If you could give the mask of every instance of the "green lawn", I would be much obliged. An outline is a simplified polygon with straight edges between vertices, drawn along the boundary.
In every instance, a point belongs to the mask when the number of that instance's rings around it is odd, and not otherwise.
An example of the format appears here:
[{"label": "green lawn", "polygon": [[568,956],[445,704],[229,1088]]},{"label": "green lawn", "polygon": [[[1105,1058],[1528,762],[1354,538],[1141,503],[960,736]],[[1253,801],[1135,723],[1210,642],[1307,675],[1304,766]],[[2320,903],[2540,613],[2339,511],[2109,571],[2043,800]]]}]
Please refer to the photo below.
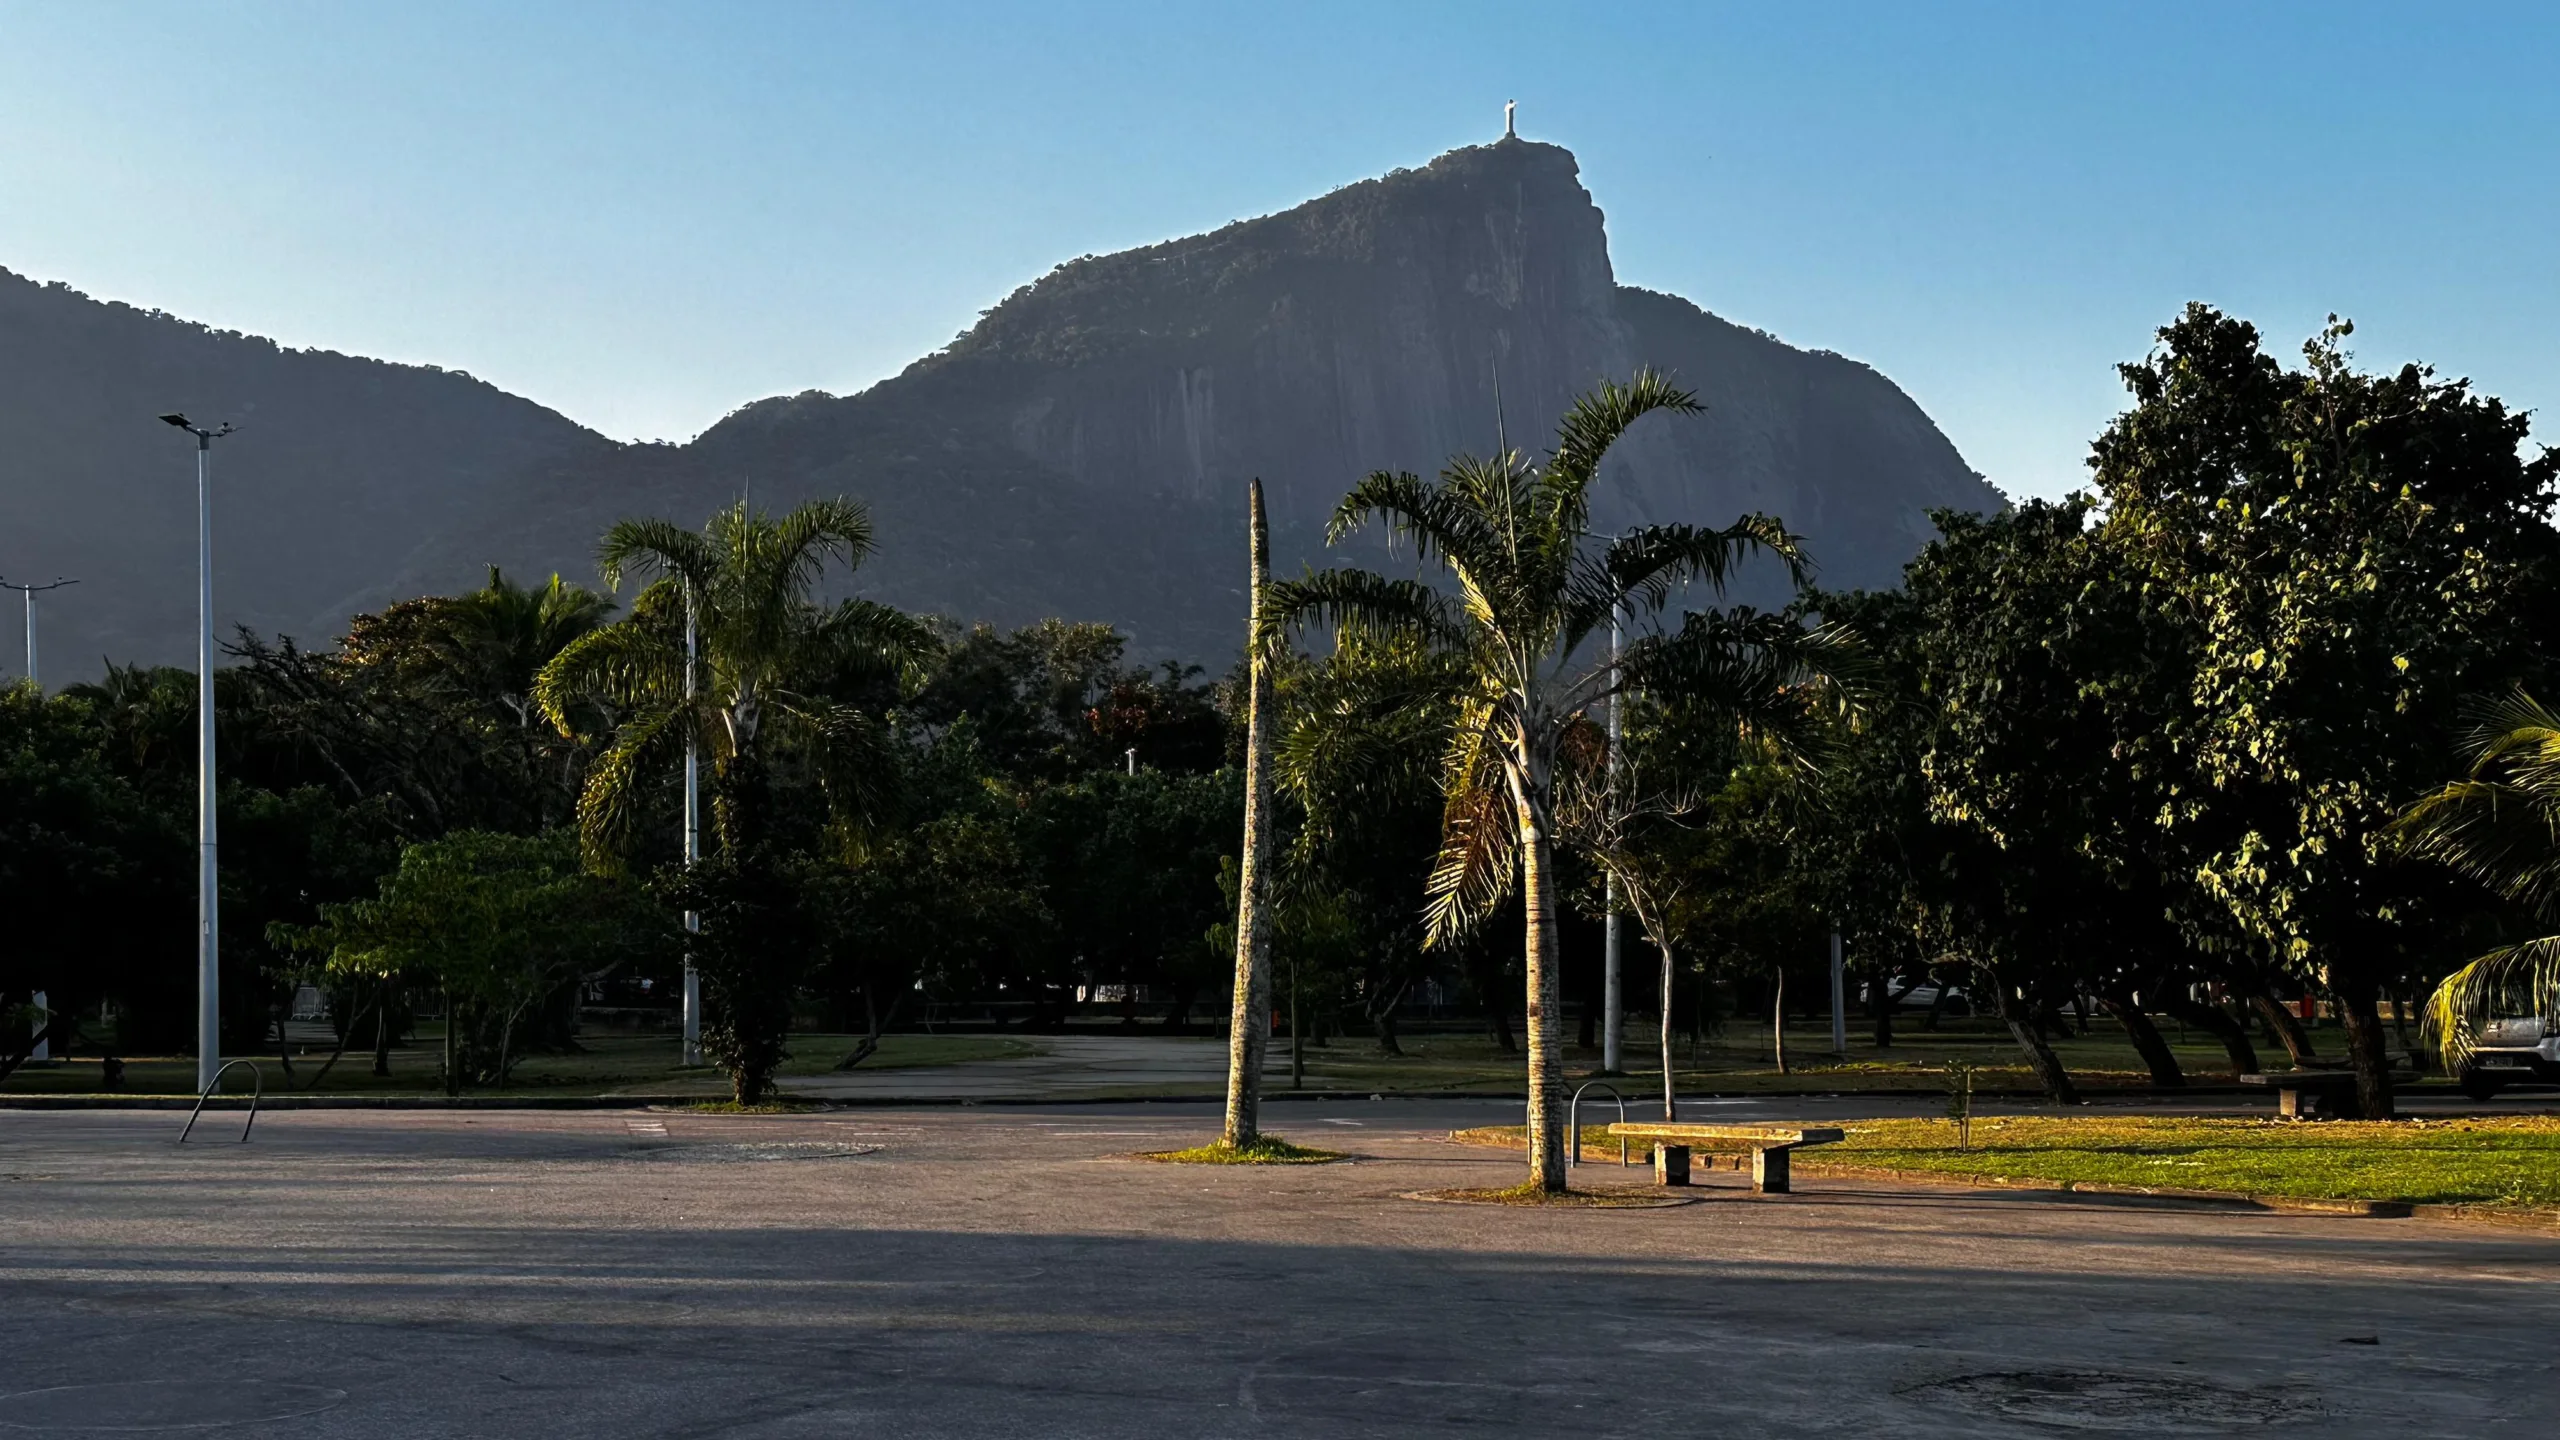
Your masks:
[{"label": "green lawn", "polygon": [[[678,1042],[670,1035],[610,1035],[585,1036],[581,1053],[528,1056],[515,1067],[511,1084],[503,1090],[473,1090],[469,1094],[503,1096],[592,1096],[619,1093],[721,1097],[729,1088],[717,1070],[677,1066]],[[428,1024],[418,1043],[392,1052],[390,1077],[372,1076],[370,1051],[350,1051],[331,1071],[317,1093],[396,1095],[437,1093],[438,1035]],[[1012,1037],[885,1035],[879,1050],[859,1067],[864,1070],[926,1067],[1041,1053],[1038,1041]],[[87,1094],[100,1092],[100,1062],[86,1055],[58,1066],[22,1068],[0,1087],[0,1094]],[[193,1094],[194,1060],[183,1057],[129,1058],[122,1095]],[[851,1049],[858,1037],[832,1034],[794,1034],[784,1075],[826,1074]],[[303,1093],[328,1052],[295,1056],[293,1079],[287,1079],[273,1056],[249,1056],[263,1069],[267,1093]],[[226,1087],[246,1089],[247,1077],[236,1070]]]},{"label": "green lawn", "polygon": [[[2255,1119],[2066,1116],[1977,1118],[1970,1149],[1957,1149],[1955,1127],[1947,1120],[1848,1121],[1845,1142],[1798,1151],[1798,1168],[1816,1175],[1826,1163],[1963,1179],[2198,1190],[2293,1198],[2544,1207],[2560,1206],[2560,1119],[2542,1117],[2306,1123]],[[1521,1127],[1487,1127],[1453,1134],[1461,1142],[1516,1147],[1524,1143]],[[1618,1152],[1605,1127],[1585,1126],[1584,1160],[1615,1162]]]},{"label": "green lawn", "polygon": [[1942,1120],[1873,1121],[1852,1125],[1843,1144],[1800,1153],[1807,1164],[1832,1159],[1844,1163],[1960,1177],[2197,1189],[2300,1198],[2560,1206],[2560,1120],[2540,1117],[2304,1123],[2257,1119],[2014,1117],[1975,1120],[1970,1150],[1956,1149],[1953,1124]]}]

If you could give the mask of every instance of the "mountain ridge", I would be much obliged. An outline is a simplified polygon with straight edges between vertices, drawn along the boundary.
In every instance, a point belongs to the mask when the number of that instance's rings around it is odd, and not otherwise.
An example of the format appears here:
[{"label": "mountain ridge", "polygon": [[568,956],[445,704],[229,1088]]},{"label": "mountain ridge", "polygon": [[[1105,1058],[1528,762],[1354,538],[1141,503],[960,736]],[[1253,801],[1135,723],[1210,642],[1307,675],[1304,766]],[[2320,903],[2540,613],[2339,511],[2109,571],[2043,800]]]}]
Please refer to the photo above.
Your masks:
[{"label": "mountain ridge", "polygon": [[[873,507],[882,546],[857,588],[906,607],[1011,625],[1055,614],[1120,624],[1139,655],[1219,662],[1242,637],[1242,484],[1259,475],[1271,496],[1275,560],[1283,569],[1328,562],[1322,523],[1350,482],[1373,469],[1433,470],[1454,451],[1491,451],[1498,428],[1533,450],[1578,390],[1650,364],[1702,393],[1706,416],[1649,419],[1614,453],[1595,496],[1595,527],[1773,512],[1805,534],[1830,583],[1890,584],[1927,534],[1926,510],[2001,503],[1907,395],[1872,367],[1723,320],[1687,300],[1615,282],[1603,215],[1562,147],[1511,139],[1466,149],[1206,233],[1066,262],[1012,292],[944,346],[849,396],[810,391],[746,403],[685,444],[619,443],[459,372],[344,358],[324,385],[338,412],[297,450],[251,438],[311,412],[257,391],[277,363],[235,347],[236,384],[129,354],[121,368],[93,354],[69,364],[115,398],[85,429],[120,423],[113,454],[159,467],[151,565],[126,565],[123,579],[154,594],[97,632],[125,646],[115,658],[180,659],[192,630],[192,519],[183,504],[184,448],[143,418],[170,407],[253,420],[217,453],[217,600],[246,623],[324,640],[350,609],[476,583],[486,565],[588,578],[595,535],[618,515],[658,512],[691,524],[743,493],[777,508],[816,494],[850,494]],[[0,381],[78,337],[19,324],[0,283]],[[0,443],[46,427],[0,392]],[[0,521],[30,511],[29,486],[0,483]],[[59,505],[46,533],[111,518]],[[52,425],[52,452],[73,448],[83,427]],[[408,448],[351,445],[347,436],[398,437]],[[0,551],[0,570],[45,563]]]}]

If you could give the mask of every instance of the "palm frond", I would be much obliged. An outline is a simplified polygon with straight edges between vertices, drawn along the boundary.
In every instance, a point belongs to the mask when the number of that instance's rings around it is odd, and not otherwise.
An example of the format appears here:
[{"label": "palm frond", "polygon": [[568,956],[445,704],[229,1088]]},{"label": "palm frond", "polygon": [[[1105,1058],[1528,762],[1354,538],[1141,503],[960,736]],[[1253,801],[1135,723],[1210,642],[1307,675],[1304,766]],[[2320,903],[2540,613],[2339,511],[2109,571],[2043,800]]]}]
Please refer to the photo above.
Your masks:
[{"label": "palm frond", "polygon": [[1502,902],[1517,881],[1518,833],[1507,773],[1491,734],[1493,710],[1478,700],[1464,703],[1444,761],[1442,843],[1425,887],[1425,944],[1436,947],[1455,943]]},{"label": "palm frond", "polygon": [[1307,575],[1295,581],[1272,581],[1265,593],[1260,644],[1277,645],[1290,630],[1312,623],[1341,629],[1349,625],[1385,635],[1409,635],[1431,645],[1453,644],[1463,636],[1444,596],[1419,582],[1389,578],[1356,568],[1338,568]]},{"label": "palm frond", "polygon": [[2479,1045],[2481,1027],[2492,1019],[2515,1017],[2552,1017],[2560,1007],[2560,936],[2548,936],[2488,952],[2463,966],[2439,984],[2426,1005],[2425,1031],[2437,1046],[2448,1073],[2457,1073]]},{"label": "palm frond", "polygon": [[1436,482],[1408,472],[1378,471],[1359,481],[1337,506],[1327,525],[1327,543],[1337,543],[1373,520],[1384,525],[1392,542],[1412,542],[1420,559],[1478,563],[1495,540],[1485,512],[1445,478]]},{"label": "palm frond", "polygon": [[668,766],[694,717],[688,708],[679,703],[657,705],[627,717],[589,768],[578,806],[581,847],[589,868],[601,874],[620,873],[631,840],[648,811],[645,781]]},{"label": "palm frond", "polygon": [[2471,778],[2452,782],[2413,804],[2394,823],[2392,831],[2407,853],[2444,864],[2549,919],[2560,918],[2560,722],[2529,697],[2519,693],[2487,709],[2472,745],[2475,759]]},{"label": "palm frond", "polygon": [[609,587],[618,590],[625,573],[689,579],[698,587],[706,583],[717,567],[718,556],[707,537],[660,518],[627,518],[612,525],[599,543],[596,559],[599,572]]},{"label": "palm frond", "polygon": [[1676,387],[1661,373],[1648,368],[1638,370],[1625,386],[1605,379],[1596,389],[1583,393],[1559,423],[1555,450],[1538,477],[1535,493],[1543,515],[1578,537],[1587,527],[1588,491],[1608,450],[1639,420],[1652,412],[1698,413],[1704,410],[1693,393]]},{"label": "palm frond", "polygon": [[533,698],[545,719],[565,736],[575,737],[575,713],[582,704],[598,701],[616,710],[632,710],[675,700],[683,691],[683,661],[681,641],[635,619],[593,630],[572,641],[543,667],[534,680]]},{"label": "palm frond", "polygon": [[1611,606],[1624,603],[1658,611],[1678,585],[1695,582],[1721,595],[1741,562],[1754,555],[1768,555],[1784,564],[1791,586],[1801,589],[1811,578],[1812,566],[1799,537],[1789,532],[1777,518],[1754,513],[1720,529],[1680,524],[1640,527],[1612,541],[1601,554],[1594,575],[1576,585],[1577,620],[1585,621],[1595,609],[1603,622]]}]

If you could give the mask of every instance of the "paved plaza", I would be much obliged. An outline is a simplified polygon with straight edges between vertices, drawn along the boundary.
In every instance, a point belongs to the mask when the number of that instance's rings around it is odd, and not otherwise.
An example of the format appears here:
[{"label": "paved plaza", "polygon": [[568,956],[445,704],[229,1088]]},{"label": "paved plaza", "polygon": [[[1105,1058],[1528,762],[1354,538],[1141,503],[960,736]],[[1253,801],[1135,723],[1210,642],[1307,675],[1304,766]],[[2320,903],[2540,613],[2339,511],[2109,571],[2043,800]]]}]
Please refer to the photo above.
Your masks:
[{"label": "paved plaza", "polygon": [[[1974,1436],[2296,1434],[2306,1437],[2549,1436],[2560,1343],[2560,1236],[2444,1222],[2306,1217],[1819,1178],[1780,1198],[1710,1187],[1675,1208],[1565,1212],[1417,1203],[1403,1192],[1516,1179],[1516,1157],[1446,1144],[1448,1126],[1502,1119],[1498,1105],[1275,1106],[1276,1125],[1354,1153],[1354,1163],[1289,1169],[1165,1167],[1127,1156],[1208,1136],[1207,1107],[881,1109],[774,1118],[631,1112],[289,1112],[263,1116],[246,1146],[226,1115],[177,1148],[178,1115],[132,1111],[0,1112],[0,1432],[400,1437],[1323,1436]],[[1637,1173],[1593,1166],[1588,1183],[1633,1183]]]}]

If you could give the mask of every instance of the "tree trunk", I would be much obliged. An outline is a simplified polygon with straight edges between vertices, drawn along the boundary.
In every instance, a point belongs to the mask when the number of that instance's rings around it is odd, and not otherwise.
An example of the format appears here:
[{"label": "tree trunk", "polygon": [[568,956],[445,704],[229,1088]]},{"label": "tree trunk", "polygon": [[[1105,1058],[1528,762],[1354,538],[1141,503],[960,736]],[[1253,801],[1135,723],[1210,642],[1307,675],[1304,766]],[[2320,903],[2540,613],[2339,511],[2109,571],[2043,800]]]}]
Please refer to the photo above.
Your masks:
[{"label": "tree trunk", "polygon": [[1223,1142],[1234,1148],[1259,1140],[1259,1104],[1270,1007],[1270,957],[1272,937],[1266,918],[1270,887],[1265,850],[1270,841],[1275,703],[1274,682],[1261,631],[1269,577],[1268,532],[1261,484],[1257,478],[1249,483],[1250,535],[1250,676],[1243,832],[1238,877],[1238,911],[1230,1032],[1230,1062]]},{"label": "tree trunk", "polygon": [[332,1054],[315,1073],[307,1088],[316,1090],[329,1072],[347,1051],[353,1034],[364,1017],[364,1011],[360,1010],[350,1018],[338,1033],[338,1043]]},{"label": "tree trunk", "polygon": [[391,1034],[389,1022],[389,1006],[388,982],[384,983],[376,998],[375,1007],[376,1031],[372,1074],[379,1079],[391,1076],[390,1058]]},{"label": "tree trunk", "polygon": [[1520,876],[1524,910],[1525,1025],[1527,1042],[1528,1097],[1526,1118],[1531,1186],[1545,1193],[1560,1193],[1567,1188],[1562,1126],[1562,1075],[1559,1049],[1560,991],[1553,906],[1553,864],[1543,775],[1529,773],[1534,756],[1521,756],[1512,778],[1519,836]]},{"label": "tree trunk", "polygon": [[2294,1068],[2306,1068],[2320,1063],[2307,1032],[2292,1011],[2271,994],[2262,991],[2251,996],[2250,1000],[2270,1030],[2288,1052],[2288,1056]]},{"label": "tree trunk", "polygon": [[1298,1091],[1304,1089],[1305,1071],[1305,1037],[1302,1017],[1297,965],[1293,957],[1290,968],[1289,1020],[1291,1049],[1291,1088]]},{"label": "tree trunk", "polygon": [[1785,1011],[1785,974],[1782,968],[1775,972],[1772,1028],[1773,1050],[1776,1072],[1782,1077],[1789,1073],[1786,1053],[1784,1029]]},{"label": "tree trunk", "polygon": [[443,1090],[448,1097],[460,1094],[461,1080],[458,1065],[459,1060],[458,1013],[451,991],[447,989],[444,996]]},{"label": "tree trunk", "polygon": [[2101,992],[2101,1000],[2120,1022],[2149,1071],[2152,1083],[2156,1088],[2184,1088],[2184,1076],[2173,1051],[2143,1009],[2130,986],[2117,986]]},{"label": "tree trunk", "polygon": [[878,1008],[871,986],[866,985],[863,990],[866,1033],[833,1069],[840,1071],[852,1069],[877,1052],[886,1024],[892,1022],[905,997],[894,999],[885,1014]]},{"label": "tree trunk", "polygon": [[1401,984],[1391,988],[1381,985],[1377,991],[1378,999],[1367,1008],[1372,1022],[1378,1051],[1383,1055],[1402,1058],[1396,1015],[1407,986]]},{"label": "tree trunk", "polygon": [[1939,1027],[1939,1023],[1948,998],[1950,984],[1943,977],[1937,977],[1936,989],[1931,1003],[1924,1017],[1923,1025],[1924,1031],[1935,1032]]},{"label": "tree trunk", "polygon": [[1984,971],[1980,982],[1992,990],[1997,1012],[2024,1053],[2032,1070],[2048,1097],[2058,1104],[2077,1105],[2080,1099],[2067,1071],[2034,1023],[2025,1002],[1995,974]]},{"label": "tree trunk", "polygon": [[2367,1120],[2389,1120],[2396,1115],[2394,1088],[2385,1046],[2386,1031],[2378,1012],[2376,988],[2371,982],[2358,981],[2333,987],[2338,998],[2351,1063],[2355,1073],[2359,1116]]},{"label": "tree trunk", "polygon": [[39,1044],[59,1044],[67,1055],[69,1035],[77,1030],[67,1010],[53,1009],[43,1026],[32,1029],[22,1044],[13,1044],[7,1053],[0,1055],[0,1080],[5,1080],[30,1058]]},{"label": "tree trunk", "polygon": [[2206,1030],[2223,1044],[2236,1074],[2255,1073],[2259,1070],[2259,1059],[2248,1035],[2247,1028],[2218,1006],[2197,1001],[2172,984],[2164,989],[2160,998],[2163,1009],[2188,1025]]}]

